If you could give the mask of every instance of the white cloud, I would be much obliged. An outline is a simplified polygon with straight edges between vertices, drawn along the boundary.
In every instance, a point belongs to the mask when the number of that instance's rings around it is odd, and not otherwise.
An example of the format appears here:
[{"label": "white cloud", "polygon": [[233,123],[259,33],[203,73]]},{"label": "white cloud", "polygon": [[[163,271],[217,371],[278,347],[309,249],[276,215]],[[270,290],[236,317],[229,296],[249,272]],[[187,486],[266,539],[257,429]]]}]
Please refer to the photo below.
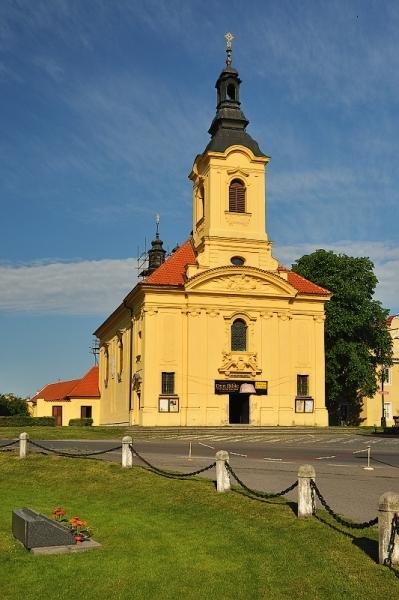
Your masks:
[{"label": "white cloud", "polygon": [[109,259],[73,262],[66,263],[58,262],[47,264],[34,264],[19,266],[0,266],[0,310],[7,312],[50,313],[85,315],[101,315],[106,316],[119,305],[123,298],[134,286],[137,280],[137,259],[129,258],[127,259]]},{"label": "white cloud", "polygon": [[64,69],[57,62],[53,57],[47,56],[37,56],[32,61],[35,66],[42,70],[52,79],[56,82],[59,82],[63,77],[64,73]]},{"label": "white cloud", "polygon": [[308,254],[320,248],[357,257],[364,256],[369,257],[373,262],[375,266],[375,273],[379,281],[376,290],[376,298],[381,301],[384,307],[389,309],[393,313],[399,313],[399,246],[390,242],[370,241],[354,241],[347,240],[330,243],[326,243],[322,242],[309,244],[307,243],[292,245],[282,245],[274,244],[276,258],[283,264],[289,266],[298,258],[306,254]]}]

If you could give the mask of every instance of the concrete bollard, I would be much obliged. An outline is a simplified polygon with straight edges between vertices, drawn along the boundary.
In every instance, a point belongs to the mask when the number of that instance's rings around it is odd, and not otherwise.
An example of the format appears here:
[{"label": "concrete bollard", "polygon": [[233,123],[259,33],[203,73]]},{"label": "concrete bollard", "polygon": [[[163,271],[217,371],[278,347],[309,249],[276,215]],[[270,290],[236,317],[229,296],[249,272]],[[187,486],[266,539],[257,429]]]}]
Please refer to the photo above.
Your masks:
[{"label": "concrete bollard", "polygon": [[229,455],[227,451],[220,450],[216,454],[216,474],[217,492],[225,492],[230,490],[231,486],[229,474],[226,468],[225,463],[229,461]]},{"label": "concrete bollard", "polygon": [[399,564],[399,536],[397,531],[395,535],[391,540],[392,530],[392,524],[395,514],[399,520],[399,495],[393,492],[386,492],[380,497],[379,502],[378,529],[379,527],[379,563],[383,564],[389,561],[389,566]]},{"label": "concrete bollard", "polygon": [[133,460],[132,452],[131,451],[129,446],[132,444],[132,437],[130,436],[124,436],[122,439],[122,468],[132,468]]},{"label": "concrete bollard", "polygon": [[28,451],[28,447],[29,435],[25,432],[24,432],[19,435],[19,458],[26,458]]},{"label": "concrete bollard", "polygon": [[302,518],[312,516],[313,514],[312,492],[311,487],[311,481],[316,479],[315,468],[311,465],[303,465],[299,467],[298,476],[298,517]]}]

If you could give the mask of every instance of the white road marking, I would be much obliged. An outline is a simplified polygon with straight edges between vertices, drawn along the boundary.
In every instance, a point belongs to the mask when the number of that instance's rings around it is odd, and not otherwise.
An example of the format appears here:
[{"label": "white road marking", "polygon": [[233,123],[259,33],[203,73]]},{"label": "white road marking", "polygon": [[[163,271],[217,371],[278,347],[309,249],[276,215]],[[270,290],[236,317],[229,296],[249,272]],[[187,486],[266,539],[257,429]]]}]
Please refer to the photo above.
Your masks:
[{"label": "white road marking", "polygon": [[331,463],[327,463],[328,466],[341,467],[349,467],[347,468],[353,467],[358,465],[337,464]]},{"label": "white road marking", "polygon": [[282,459],[280,458],[270,458],[264,457],[264,460],[271,461],[271,462],[282,461]]},{"label": "white road marking", "polygon": [[332,456],[325,456],[317,457],[316,460],[331,459],[337,457],[334,455],[330,455]]},{"label": "white road marking", "polygon": [[198,442],[199,445],[209,448],[214,450],[215,448],[212,446],[205,444],[201,442]]},{"label": "white road marking", "polygon": [[236,456],[247,457],[247,455],[233,452],[232,451],[228,451],[230,452],[228,453]]},{"label": "white road marking", "polygon": [[353,451],[352,454],[362,453],[363,452],[367,452],[368,448],[364,448],[366,449],[356,450],[358,451]]}]

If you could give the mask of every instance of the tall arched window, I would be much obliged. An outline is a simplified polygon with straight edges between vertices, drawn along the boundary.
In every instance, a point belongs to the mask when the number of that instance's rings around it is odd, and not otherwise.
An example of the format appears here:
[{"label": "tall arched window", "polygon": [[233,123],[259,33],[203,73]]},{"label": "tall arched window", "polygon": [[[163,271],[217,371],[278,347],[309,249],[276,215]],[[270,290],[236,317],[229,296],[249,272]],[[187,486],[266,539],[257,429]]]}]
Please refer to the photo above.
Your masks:
[{"label": "tall arched window", "polygon": [[246,189],[244,183],[238,179],[234,179],[230,184],[229,189],[229,212],[237,212],[244,213],[246,209],[245,205],[246,195]]},{"label": "tall arched window", "polygon": [[245,321],[242,319],[236,319],[231,326],[231,351],[247,351],[247,327]]}]

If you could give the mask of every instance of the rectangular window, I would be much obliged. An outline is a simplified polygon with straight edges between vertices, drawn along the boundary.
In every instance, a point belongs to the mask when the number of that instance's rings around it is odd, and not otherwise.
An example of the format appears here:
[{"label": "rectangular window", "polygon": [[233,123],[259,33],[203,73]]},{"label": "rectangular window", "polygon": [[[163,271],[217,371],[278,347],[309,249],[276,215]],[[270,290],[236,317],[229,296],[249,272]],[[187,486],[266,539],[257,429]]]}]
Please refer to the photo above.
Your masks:
[{"label": "rectangular window", "polygon": [[388,367],[384,367],[383,370],[383,378],[384,384],[389,385],[391,384],[391,369]]},{"label": "rectangular window", "polygon": [[92,417],[92,406],[81,406],[81,419],[87,418],[91,419]]},{"label": "rectangular window", "polygon": [[302,375],[298,374],[297,377],[297,397],[308,397],[309,395],[309,376],[307,375]]},{"label": "rectangular window", "polygon": [[384,402],[384,416],[386,420],[391,420],[392,418],[392,407],[390,402]]},{"label": "rectangular window", "polygon": [[162,372],[161,393],[163,395],[173,395],[175,392],[175,373],[173,372]]}]

